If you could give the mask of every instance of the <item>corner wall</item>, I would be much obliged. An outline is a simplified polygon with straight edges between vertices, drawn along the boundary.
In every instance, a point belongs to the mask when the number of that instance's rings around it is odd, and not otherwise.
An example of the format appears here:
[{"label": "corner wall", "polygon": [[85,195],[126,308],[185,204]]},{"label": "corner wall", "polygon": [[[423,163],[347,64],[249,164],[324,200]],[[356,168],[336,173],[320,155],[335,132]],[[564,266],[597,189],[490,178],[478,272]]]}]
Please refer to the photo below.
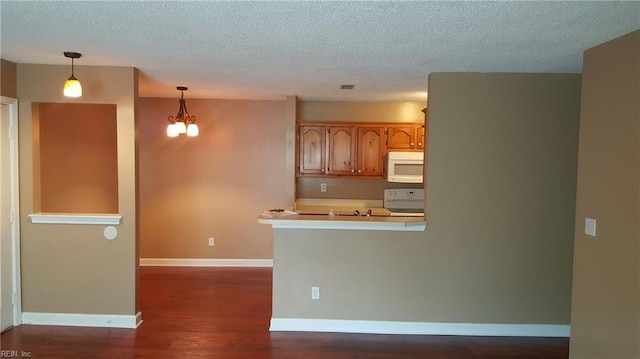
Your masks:
[{"label": "corner wall", "polygon": [[[61,324],[60,320],[75,320],[79,318],[67,314],[80,314],[83,319],[89,318],[85,324],[96,324],[101,321],[104,326],[116,325],[113,320],[124,318],[128,326],[134,322],[137,311],[137,260],[135,168],[135,102],[137,95],[137,70],[133,68],[81,66],[76,68],[76,74],[83,86],[83,97],[76,99],[64,98],[62,91],[64,82],[69,74],[69,66],[19,64],[17,71],[19,107],[21,260],[23,311],[34,324]],[[32,136],[32,102],[104,103],[117,105],[118,192],[119,213],[122,217],[122,223],[117,227],[118,237],[110,242],[103,235],[104,225],[32,224],[27,215],[34,213],[34,197],[37,193],[34,181],[37,157]],[[59,318],[55,314],[66,314]]]},{"label": "corner wall", "polygon": [[[139,102],[140,119],[138,128],[140,197],[140,258],[203,259],[272,259],[272,241],[270,228],[257,223],[256,218],[262,211],[275,207],[283,208],[293,206],[293,162],[286,160],[288,151],[293,152],[293,118],[287,116],[286,101],[223,100],[190,99],[187,91],[185,98],[190,114],[196,116],[200,131],[199,136],[191,138],[184,135],[174,138],[167,137],[166,131],[168,115],[175,116],[178,110],[178,92],[175,99],[157,98],[141,98]],[[213,248],[208,245],[208,237],[216,239]]]},{"label": "corner wall", "polygon": [[577,74],[463,73],[436,73],[429,76],[429,151],[427,192],[428,234],[434,245],[430,252],[442,253],[441,267],[431,269],[446,282],[442,290],[450,296],[440,298],[449,315],[472,321],[568,324],[570,311],[577,152],[581,76]]},{"label": "corner wall", "polygon": [[39,103],[32,108],[34,125],[38,121],[39,134],[34,134],[34,141],[38,137],[40,156],[40,194],[39,207],[42,212],[59,213],[72,213],[76,212],[113,214],[118,212],[117,124],[116,105],[92,104]]},{"label": "corner wall", "polygon": [[[577,197],[575,225],[575,244],[570,356],[577,359],[596,358],[640,358],[640,65],[640,31],[636,31],[585,51],[580,132]],[[584,234],[585,217],[595,218],[597,222],[595,238]]]}]

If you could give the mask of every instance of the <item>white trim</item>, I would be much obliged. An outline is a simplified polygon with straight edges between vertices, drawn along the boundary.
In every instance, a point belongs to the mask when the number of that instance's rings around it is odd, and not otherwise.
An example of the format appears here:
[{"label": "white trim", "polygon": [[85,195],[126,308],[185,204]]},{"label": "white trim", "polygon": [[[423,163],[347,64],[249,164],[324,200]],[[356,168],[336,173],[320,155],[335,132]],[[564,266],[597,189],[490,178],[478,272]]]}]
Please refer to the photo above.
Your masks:
[{"label": "white trim", "polygon": [[140,266],[175,266],[198,267],[273,267],[273,259],[220,259],[198,258],[140,258]]},{"label": "white trim", "polygon": [[[421,232],[425,231],[426,226],[426,222],[410,222],[399,225],[395,223],[367,222],[368,223],[358,222],[327,222],[321,223],[318,221],[308,221],[300,220],[300,221],[285,223],[273,223],[271,228],[280,229],[328,229],[351,230],[373,230],[396,231],[417,231]],[[263,222],[259,220],[259,223],[267,224],[267,222]]]},{"label": "white trim", "polygon": [[18,99],[2,96],[0,96],[0,103],[7,106],[9,111],[9,119],[10,173],[10,199],[11,217],[12,267],[12,287],[13,325],[16,326],[21,323],[22,310],[20,260],[20,230],[19,187],[19,144],[18,121]]},{"label": "white trim", "polygon": [[142,323],[142,317],[140,311],[135,315],[98,314],[58,313],[23,312],[22,317],[22,324],[43,325],[77,326],[86,327],[102,327],[125,328],[135,328]]},{"label": "white trim", "polygon": [[108,225],[120,225],[122,217],[121,215],[113,214],[94,214],[50,213],[38,213],[34,214],[30,214],[29,217],[34,224],[85,224]]},{"label": "white trim", "polygon": [[421,335],[449,335],[472,336],[516,336],[539,337],[570,337],[570,325],[552,324],[496,324],[474,323],[445,323],[423,322],[375,321],[353,320],[309,319],[287,318],[271,318],[270,331],[331,332],[350,333],[385,334]]},{"label": "white trim", "polygon": [[426,226],[426,222],[423,217],[360,217],[324,216],[320,215],[316,216],[309,215],[302,216],[298,215],[284,218],[267,218],[261,216],[257,218],[258,223],[271,225],[275,229],[327,229],[350,230],[372,230],[395,231],[425,231]]}]

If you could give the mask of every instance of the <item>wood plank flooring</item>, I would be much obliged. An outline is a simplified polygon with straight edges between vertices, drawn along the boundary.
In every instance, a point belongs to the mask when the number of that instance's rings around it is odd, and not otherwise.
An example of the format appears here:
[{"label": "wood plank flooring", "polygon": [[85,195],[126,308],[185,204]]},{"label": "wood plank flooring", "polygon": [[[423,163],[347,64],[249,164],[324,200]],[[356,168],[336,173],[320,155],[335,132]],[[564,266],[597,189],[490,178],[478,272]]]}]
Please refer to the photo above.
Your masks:
[{"label": "wood plank flooring", "polygon": [[271,269],[162,267],[141,267],[139,298],[144,322],[137,330],[127,329],[21,325],[1,335],[1,349],[30,353],[32,358],[190,358],[251,359],[271,358],[278,359],[341,359],[346,358],[387,359],[467,359],[568,358],[569,338],[516,338],[494,337],[427,336],[268,332],[271,310]]}]

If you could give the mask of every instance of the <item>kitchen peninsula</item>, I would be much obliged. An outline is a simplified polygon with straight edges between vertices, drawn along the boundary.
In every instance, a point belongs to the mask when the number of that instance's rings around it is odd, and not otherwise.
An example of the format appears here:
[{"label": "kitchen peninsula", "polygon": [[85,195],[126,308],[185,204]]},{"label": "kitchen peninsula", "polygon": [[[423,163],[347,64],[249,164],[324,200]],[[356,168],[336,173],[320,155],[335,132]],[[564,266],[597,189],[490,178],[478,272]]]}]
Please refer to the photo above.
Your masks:
[{"label": "kitchen peninsula", "polygon": [[[401,279],[413,276],[423,262],[415,259],[440,255],[435,252],[426,252],[422,249],[431,244],[427,237],[425,209],[426,195],[422,178],[409,182],[390,182],[388,176],[388,152],[417,152],[424,161],[426,154],[427,126],[423,103],[357,103],[337,102],[327,103],[299,101],[291,116],[295,123],[291,172],[294,177],[292,202],[277,203],[291,212],[262,213],[256,222],[272,226],[273,241],[273,278],[271,331],[375,332],[377,326],[389,327],[383,322],[412,320],[403,316],[386,315],[394,293],[405,293],[405,285],[416,286]],[[417,203],[393,205],[384,200],[387,189],[393,200],[399,200],[400,189],[406,189],[406,194]],[[415,309],[413,305],[406,305],[404,297],[397,310]],[[415,178],[417,174],[425,175],[423,161],[418,170],[411,173]]]},{"label": "kitchen peninsula", "polygon": [[374,215],[370,216],[315,214],[300,214],[296,213],[282,216],[271,216],[263,214],[258,217],[258,222],[262,224],[269,224],[275,229],[334,229],[357,230],[373,230],[396,231],[424,231],[426,226],[426,220],[422,217],[400,217],[380,216]]},{"label": "kitchen peninsula", "polygon": [[[256,219],[259,223],[271,225],[273,229],[273,304],[270,331],[342,331],[371,332],[369,327],[357,328],[352,326],[365,316],[363,310],[371,309],[366,306],[356,308],[351,304],[361,302],[352,296],[347,288],[361,288],[352,293],[359,297],[362,284],[380,280],[371,265],[385,267],[389,260],[401,256],[402,249],[424,241],[426,221],[425,216],[392,216],[387,209],[375,203],[346,203],[342,202],[302,204],[298,202],[288,210],[267,210]],[[310,295],[315,289],[317,296],[314,300]],[[348,320],[332,320],[338,318]]]},{"label": "kitchen peninsula", "polygon": [[[426,226],[423,197],[424,193],[422,189],[410,189],[406,190],[413,198],[414,194],[419,197],[410,201],[401,201],[405,205],[409,204],[417,208],[410,210],[418,213],[399,213],[392,207],[382,206],[386,203],[392,205],[400,202],[391,199],[399,198],[403,190],[397,189],[384,192],[386,201],[366,200],[338,200],[298,199],[291,210],[284,210],[280,209],[263,212],[258,218],[259,223],[272,225],[273,228],[305,229],[335,229],[358,230],[407,231],[424,231]],[[393,213],[389,208],[394,209]]]}]

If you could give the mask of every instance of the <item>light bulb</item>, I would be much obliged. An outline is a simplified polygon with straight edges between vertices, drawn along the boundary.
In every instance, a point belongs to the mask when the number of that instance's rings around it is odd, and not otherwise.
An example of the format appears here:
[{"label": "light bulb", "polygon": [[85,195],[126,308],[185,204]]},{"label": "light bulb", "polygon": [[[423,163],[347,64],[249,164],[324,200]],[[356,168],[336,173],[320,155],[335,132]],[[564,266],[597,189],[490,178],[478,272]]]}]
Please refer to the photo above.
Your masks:
[{"label": "light bulb", "polygon": [[175,123],[172,123],[167,126],[167,136],[170,137],[177,137],[179,133],[178,132]]},{"label": "light bulb", "polygon": [[64,96],[69,97],[81,97],[82,95],[82,87],[78,79],[73,76],[72,76],[67,80],[66,81],[64,87]]},{"label": "light bulb", "polygon": [[176,129],[178,134],[182,133],[186,133],[186,127],[185,122],[181,121],[177,121],[175,124]]},{"label": "light bulb", "polygon": [[197,125],[198,124],[192,123],[187,126],[187,136],[189,136],[194,137],[199,135],[199,129]]}]

